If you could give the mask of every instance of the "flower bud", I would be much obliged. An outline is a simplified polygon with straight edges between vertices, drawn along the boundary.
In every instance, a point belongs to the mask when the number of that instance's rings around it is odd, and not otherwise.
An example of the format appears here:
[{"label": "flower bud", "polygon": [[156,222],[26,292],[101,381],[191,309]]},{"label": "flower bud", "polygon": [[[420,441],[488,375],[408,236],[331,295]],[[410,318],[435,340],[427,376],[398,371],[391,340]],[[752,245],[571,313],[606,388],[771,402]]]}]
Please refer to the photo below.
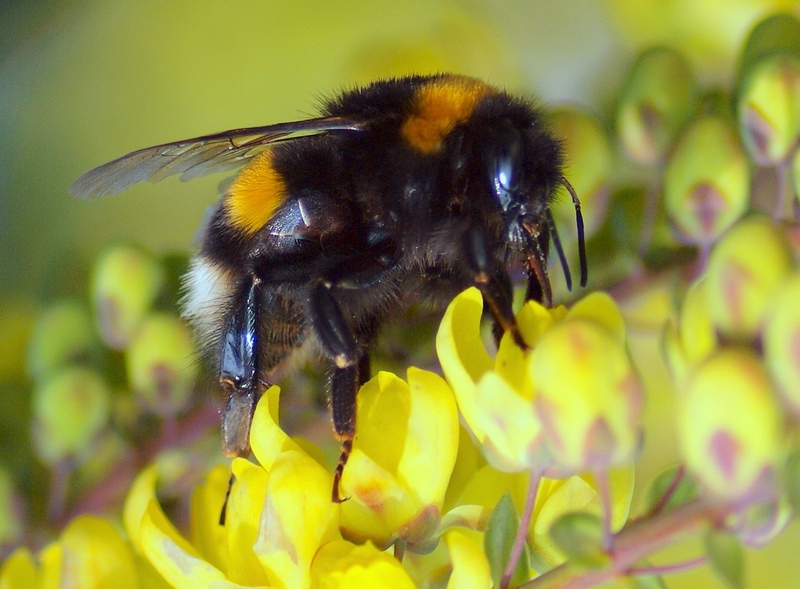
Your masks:
[{"label": "flower bud", "polygon": [[781,229],[764,216],[754,215],[744,220],[731,229],[713,249],[708,264],[706,290],[708,311],[716,328],[725,336],[736,339],[748,339],[756,336],[762,327],[768,311],[774,303],[773,296],[791,271],[792,263],[790,252]]},{"label": "flower bud", "polygon": [[696,244],[707,245],[714,241],[745,212],[748,206],[750,193],[750,171],[749,164],[733,129],[724,119],[714,116],[704,116],[691,122],[681,134],[668,160],[664,176],[663,194],[667,213],[683,237]]},{"label": "flower bud", "polygon": [[71,364],[83,363],[98,353],[98,342],[95,335],[88,309],[78,301],[65,300],[54,304],[41,314],[37,322],[29,348],[28,365],[31,376],[36,379],[42,379]]},{"label": "flower bud", "polygon": [[643,52],[632,67],[622,88],[616,114],[616,134],[620,139],[625,154],[633,161],[642,165],[655,165],[663,161],[678,132],[693,113],[697,94],[694,76],[686,60],[676,51],[668,47],[656,47]]},{"label": "flower bud", "polygon": [[107,249],[94,266],[92,281],[92,295],[101,335],[106,344],[113,349],[122,349],[126,347],[136,327],[152,306],[162,287],[164,280],[164,273],[160,263],[153,255],[139,248],[128,245],[118,245]]},{"label": "flower bud", "polygon": [[643,387],[620,340],[606,326],[577,316],[553,326],[543,337],[530,356],[529,371],[535,390],[534,402],[545,431],[545,443],[558,468],[571,472],[603,470],[631,459],[639,447],[641,434],[641,416],[644,398]]},{"label": "flower bud", "polygon": [[712,496],[724,502],[742,505],[757,499],[762,501],[776,497],[779,474],[785,460],[786,444],[781,411],[773,395],[770,381],[759,359],[749,351],[728,347],[716,353],[699,366],[692,376],[680,401],[677,417],[677,431],[682,455],[688,469]]},{"label": "flower bud", "polygon": [[[562,144],[567,155],[567,162],[563,171],[580,199],[586,238],[593,236],[605,220],[610,194],[610,173],[612,165],[612,150],[606,130],[600,120],[586,111],[573,107],[562,106],[553,111],[550,118],[552,132]],[[564,228],[569,236],[576,237],[575,209],[571,197],[563,187],[558,187],[552,213],[559,222],[559,229]],[[574,243],[574,239],[567,240],[561,239],[569,244]]]},{"label": "flower bud", "polygon": [[683,299],[677,323],[667,326],[663,340],[665,356],[670,370],[680,390],[694,366],[707,357],[718,345],[717,337],[707,304],[708,300],[706,292],[706,277],[703,276],[690,285]]},{"label": "flower bud", "polygon": [[763,341],[765,362],[781,396],[786,405],[795,417],[800,416],[800,303],[800,271],[795,271],[791,278],[781,287],[770,312],[765,326]]},{"label": "flower bud", "polygon": [[779,53],[766,57],[751,67],[742,81],[737,98],[737,116],[744,145],[754,162],[762,166],[774,166],[787,161],[797,143],[797,138],[800,131],[800,52],[796,55]]},{"label": "flower bud", "polygon": [[49,378],[34,390],[32,399],[34,420],[33,433],[35,447],[40,458],[48,464],[53,464],[62,460],[78,457],[86,451],[103,428],[107,425],[110,409],[110,392],[107,386],[96,373],[82,368],[67,368]]},{"label": "flower bud", "polygon": [[164,416],[177,414],[187,405],[197,376],[197,367],[191,333],[178,317],[164,313],[153,313],[144,318],[132,336],[126,354],[127,370],[131,388],[143,406],[150,412]]}]

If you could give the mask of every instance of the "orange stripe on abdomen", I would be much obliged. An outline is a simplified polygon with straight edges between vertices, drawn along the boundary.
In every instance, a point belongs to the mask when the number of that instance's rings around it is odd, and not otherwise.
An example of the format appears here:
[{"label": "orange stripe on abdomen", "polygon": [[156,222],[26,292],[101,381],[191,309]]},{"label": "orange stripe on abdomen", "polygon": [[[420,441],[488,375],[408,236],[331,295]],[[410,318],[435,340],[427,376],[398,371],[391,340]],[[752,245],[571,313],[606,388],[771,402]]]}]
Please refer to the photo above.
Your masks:
[{"label": "orange stripe on abdomen", "polygon": [[225,199],[224,207],[233,226],[249,234],[255,233],[267,223],[277,209],[285,200],[287,193],[287,188],[283,177],[273,166],[273,151],[269,149],[254,157],[251,163],[241,171],[232,184]]}]

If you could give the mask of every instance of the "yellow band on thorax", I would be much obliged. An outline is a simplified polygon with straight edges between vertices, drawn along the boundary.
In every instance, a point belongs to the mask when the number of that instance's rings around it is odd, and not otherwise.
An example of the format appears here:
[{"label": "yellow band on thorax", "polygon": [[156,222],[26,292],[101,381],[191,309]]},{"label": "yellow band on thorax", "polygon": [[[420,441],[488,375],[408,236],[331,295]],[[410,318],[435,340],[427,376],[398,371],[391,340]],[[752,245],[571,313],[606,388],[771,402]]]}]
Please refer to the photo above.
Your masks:
[{"label": "yellow band on thorax", "polygon": [[496,89],[480,81],[463,77],[437,79],[421,87],[416,94],[414,112],[402,126],[401,133],[414,148],[426,154],[437,151],[445,138],[457,124],[464,122],[469,118],[478,102],[487,95],[497,94]]}]

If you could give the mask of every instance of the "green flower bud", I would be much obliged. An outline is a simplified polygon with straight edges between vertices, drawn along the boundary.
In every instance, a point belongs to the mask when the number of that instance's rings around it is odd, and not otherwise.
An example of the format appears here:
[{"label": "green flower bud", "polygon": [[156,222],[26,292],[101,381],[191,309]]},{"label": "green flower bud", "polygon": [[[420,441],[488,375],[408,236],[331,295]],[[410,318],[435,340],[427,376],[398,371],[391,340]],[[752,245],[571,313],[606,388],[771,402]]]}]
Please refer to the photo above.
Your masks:
[{"label": "green flower bud", "polygon": [[92,279],[92,293],[102,338],[108,346],[114,349],[121,349],[125,348],[138,324],[151,308],[163,285],[164,277],[162,266],[153,255],[139,248],[128,245],[117,245],[106,250],[95,266]]},{"label": "green flower bud", "polygon": [[779,53],[765,58],[750,68],[746,76],[741,82],[737,98],[737,116],[741,135],[745,146],[752,159],[761,166],[774,166],[787,161],[800,133],[800,53],[795,55]]},{"label": "green flower bud", "polygon": [[655,165],[663,161],[676,135],[694,112],[697,92],[694,76],[686,60],[676,51],[667,47],[656,47],[642,53],[632,67],[622,88],[616,114],[616,134],[620,139],[624,151],[631,160],[642,165]]},{"label": "green flower bud", "polygon": [[145,408],[150,412],[164,416],[177,414],[187,405],[194,386],[198,370],[191,333],[178,317],[164,313],[154,313],[144,318],[130,340],[126,356],[127,368],[131,389]]},{"label": "green flower bud", "polygon": [[762,548],[776,538],[792,521],[794,514],[784,494],[777,499],[766,503],[753,505],[743,511],[735,513],[726,518],[725,525],[726,529],[737,536],[741,542],[752,548]]},{"label": "green flower bud", "polygon": [[[551,125],[554,135],[561,141],[567,155],[564,173],[580,198],[586,238],[594,235],[605,219],[610,196],[610,175],[613,153],[606,129],[598,118],[579,108],[564,106],[555,109],[551,115]],[[568,235],[576,236],[575,211],[571,197],[563,187],[559,186],[553,212],[560,226],[568,230]],[[567,240],[571,243],[575,240]]]},{"label": "green flower bud", "polygon": [[80,458],[103,428],[107,425],[110,412],[110,390],[97,374],[84,368],[71,367],[62,370],[45,381],[34,390],[32,399],[34,420],[33,435],[35,448],[40,458],[49,464],[72,458]]},{"label": "green flower bud", "polygon": [[765,18],[752,29],[743,47],[738,66],[738,76],[739,82],[749,74],[750,70],[765,58],[778,53],[786,53],[790,54],[800,52],[800,22],[794,14],[784,13],[778,13]]},{"label": "green flower bud", "polygon": [[748,339],[756,336],[762,327],[768,311],[774,303],[773,297],[792,269],[791,254],[781,229],[764,216],[754,215],[742,221],[732,228],[712,250],[708,264],[706,289],[708,310],[715,326],[722,334],[735,339]]},{"label": "green flower bud", "polygon": [[555,325],[545,333],[530,355],[529,372],[535,391],[534,402],[545,432],[545,444],[558,469],[568,472],[599,471],[631,459],[639,448],[644,394],[643,386],[631,363],[621,340],[606,327],[588,319],[574,317]]},{"label": "green flower bud", "polygon": [[705,277],[701,277],[690,286],[684,297],[678,319],[677,324],[668,324],[663,341],[666,360],[675,381],[679,388],[683,385],[694,367],[711,354],[718,347],[718,341],[707,304],[707,281]]},{"label": "green flower bud", "polygon": [[681,397],[677,415],[677,430],[681,452],[687,468],[712,496],[723,502],[740,505],[750,501],[777,497],[779,476],[787,454],[781,409],[774,397],[769,378],[758,358],[750,352],[734,348],[727,348],[716,353],[697,368]]},{"label": "green flower bud", "polygon": [[765,362],[782,398],[794,416],[800,416],[800,303],[800,271],[795,271],[792,277],[782,285],[773,305],[765,326],[763,341]]},{"label": "green flower bud", "polygon": [[42,379],[69,365],[84,362],[98,353],[98,343],[88,309],[76,300],[64,300],[53,305],[42,313],[37,322],[29,348],[28,360],[29,372],[34,379]]},{"label": "green flower bud", "polygon": [[750,193],[750,171],[749,164],[733,129],[725,120],[714,116],[704,116],[691,122],[679,138],[668,160],[664,176],[663,194],[667,213],[684,237],[695,244],[708,245],[714,241],[747,210]]}]

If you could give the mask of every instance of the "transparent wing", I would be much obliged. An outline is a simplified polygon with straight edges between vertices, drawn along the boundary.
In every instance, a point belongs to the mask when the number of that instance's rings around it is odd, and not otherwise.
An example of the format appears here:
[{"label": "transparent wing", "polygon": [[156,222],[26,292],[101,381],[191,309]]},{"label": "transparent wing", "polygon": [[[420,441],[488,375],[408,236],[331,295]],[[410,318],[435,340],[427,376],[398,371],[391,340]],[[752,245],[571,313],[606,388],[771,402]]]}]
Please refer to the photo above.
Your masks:
[{"label": "transparent wing", "polygon": [[91,199],[116,194],[141,181],[157,182],[166,177],[180,174],[183,181],[207,174],[241,166],[271,143],[294,139],[298,137],[335,131],[358,131],[364,128],[364,123],[341,117],[323,117],[308,120],[232,130],[154,146],[135,151],[93,169],[82,176],[71,186],[70,193],[84,199]]}]

